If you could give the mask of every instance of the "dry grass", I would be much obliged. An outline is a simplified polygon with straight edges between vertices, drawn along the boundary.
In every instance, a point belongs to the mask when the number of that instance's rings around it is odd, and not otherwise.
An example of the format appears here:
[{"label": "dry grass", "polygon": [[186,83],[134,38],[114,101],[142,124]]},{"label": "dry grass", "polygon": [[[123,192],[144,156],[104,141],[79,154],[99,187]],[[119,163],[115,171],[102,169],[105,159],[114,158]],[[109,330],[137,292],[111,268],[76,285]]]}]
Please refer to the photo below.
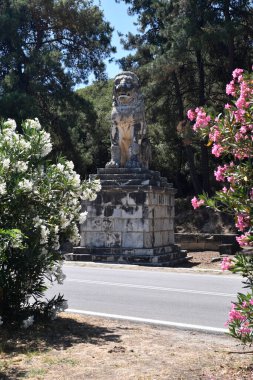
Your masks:
[{"label": "dry grass", "polygon": [[40,326],[18,332],[3,332],[0,338],[0,380],[26,379],[65,380],[71,379],[86,380],[159,380],[189,380],[193,379],[212,380],[248,380],[253,379],[252,353],[248,350],[244,351],[231,337],[178,330],[148,325],[143,325],[119,321],[72,315],[63,313],[61,317],[44,327]]}]

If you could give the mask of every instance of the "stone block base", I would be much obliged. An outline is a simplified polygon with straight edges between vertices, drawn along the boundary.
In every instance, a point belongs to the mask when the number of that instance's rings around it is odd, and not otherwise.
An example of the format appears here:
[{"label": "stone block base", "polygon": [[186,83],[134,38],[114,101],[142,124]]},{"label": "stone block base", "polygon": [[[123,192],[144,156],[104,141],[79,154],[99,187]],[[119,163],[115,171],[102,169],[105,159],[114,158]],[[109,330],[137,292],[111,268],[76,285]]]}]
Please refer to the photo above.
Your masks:
[{"label": "stone block base", "polygon": [[187,251],[209,251],[207,250],[219,251],[222,255],[224,251],[226,246],[231,248],[227,248],[227,254],[233,254],[240,249],[239,245],[236,240],[236,234],[224,234],[190,233],[175,233],[175,243],[180,244],[183,249],[187,249]]},{"label": "stone block base", "polygon": [[83,202],[83,209],[88,211],[88,218],[80,227],[81,241],[81,246],[74,248],[74,254],[65,255],[67,259],[78,260],[78,255],[85,260],[89,258],[93,261],[127,263],[141,263],[151,265],[174,265],[186,259],[186,251],[182,251],[179,246],[174,244],[174,198],[175,190],[171,184],[167,183],[165,179],[160,177],[159,172],[153,172],[146,169],[113,169],[99,169],[96,177],[100,179],[102,188],[95,201]]},{"label": "stone block base", "polygon": [[98,248],[76,247],[74,249],[74,253],[65,254],[65,259],[73,261],[89,261],[107,263],[132,264],[137,264],[155,266],[174,266],[186,261],[187,259],[187,250],[181,250],[179,246],[175,245],[171,245],[171,246],[154,249],[147,250],[137,249],[120,249],[114,248],[110,249]]}]

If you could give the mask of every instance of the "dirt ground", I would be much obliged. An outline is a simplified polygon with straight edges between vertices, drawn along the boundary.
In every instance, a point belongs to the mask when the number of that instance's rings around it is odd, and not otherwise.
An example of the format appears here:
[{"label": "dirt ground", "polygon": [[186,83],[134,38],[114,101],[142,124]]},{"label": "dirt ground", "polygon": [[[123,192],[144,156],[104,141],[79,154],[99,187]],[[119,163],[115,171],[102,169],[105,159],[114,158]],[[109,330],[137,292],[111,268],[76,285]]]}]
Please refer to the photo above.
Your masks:
[{"label": "dirt ground", "polygon": [[224,335],[217,335],[186,331],[107,319],[102,319],[63,313],[59,318],[46,327],[35,327],[18,333],[5,333],[0,336],[0,380],[8,380],[25,379],[64,380],[189,380],[248,380],[253,379],[253,371],[252,350],[244,349],[233,339]]},{"label": "dirt ground", "polygon": [[[188,256],[193,257],[185,264],[180,266],[185,268],[200,269],[222,270],[221,269],[221,263],[222,259],[219,253],[220,252],[212,251],[203,251],[199,252],[188,252]],[[233,257],[232,254],[231,257]]]},{"label": "dirt ground", "polygon": [[[19,379],[42,380],[179,380],[253,380],[253,350],[238,344],[236,340],[225,334],[213,334],[194,331],[188,331],[151,325],[63,313],[60,317],[46,326],[36,326],[20,332],[7,332],[3,330],[0,336],[0,380],[15,380]],[[217,252],[193,252],[191,260],[182,268],[152,268],[152,270],[199,270],[204,274],[206,269],[215,275],[220,268],[220,262],[211,262],[212,257],[218,257]],[[145,270],[149,268],[139,268]]]}]

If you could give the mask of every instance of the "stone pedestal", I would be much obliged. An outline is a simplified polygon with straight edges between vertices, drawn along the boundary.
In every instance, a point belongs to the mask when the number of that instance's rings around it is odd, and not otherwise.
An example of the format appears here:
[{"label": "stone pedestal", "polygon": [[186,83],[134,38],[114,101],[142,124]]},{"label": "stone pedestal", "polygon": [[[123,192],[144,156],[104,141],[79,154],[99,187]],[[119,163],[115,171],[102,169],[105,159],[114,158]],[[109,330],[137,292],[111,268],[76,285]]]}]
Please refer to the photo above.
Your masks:
[{"label": "stone pedestal", "polygon": [[83,202],[83,209],[88,211],[88,218],[81,226],[81,247],[75,247],[73,256],[69,255],[68,259],[79,260],[126,263],[139,263],[152,265],[174,265],[185,260],[186,251],[181,250],[179,246],[174,243],[174,201],[175,189],[159,173],[147,169],[107,168],[98,170],[97,175],[92,175],[91,178],[100,178],[102,189],[94,202]]}]

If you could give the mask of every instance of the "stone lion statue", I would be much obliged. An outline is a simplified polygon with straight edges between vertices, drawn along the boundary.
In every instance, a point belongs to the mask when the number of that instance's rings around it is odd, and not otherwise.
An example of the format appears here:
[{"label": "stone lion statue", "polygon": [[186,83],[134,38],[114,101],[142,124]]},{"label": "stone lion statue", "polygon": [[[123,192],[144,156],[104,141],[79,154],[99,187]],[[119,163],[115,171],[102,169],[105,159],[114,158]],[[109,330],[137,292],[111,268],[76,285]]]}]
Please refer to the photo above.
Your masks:
[{"label": "stone lion statue", "polygon": [[146,136],[147,129],[144,112],[144,103],[142,95],[140,91],[139,79],[135,74],[129,71],[124,71],[116,76],[114,80],[113,99],[113,106],[111,116],[112,125],[111,128],[111,161],[106,164],[106,167],[137,168],[147,168],[151,157],[151,150],[149,141]]}]

